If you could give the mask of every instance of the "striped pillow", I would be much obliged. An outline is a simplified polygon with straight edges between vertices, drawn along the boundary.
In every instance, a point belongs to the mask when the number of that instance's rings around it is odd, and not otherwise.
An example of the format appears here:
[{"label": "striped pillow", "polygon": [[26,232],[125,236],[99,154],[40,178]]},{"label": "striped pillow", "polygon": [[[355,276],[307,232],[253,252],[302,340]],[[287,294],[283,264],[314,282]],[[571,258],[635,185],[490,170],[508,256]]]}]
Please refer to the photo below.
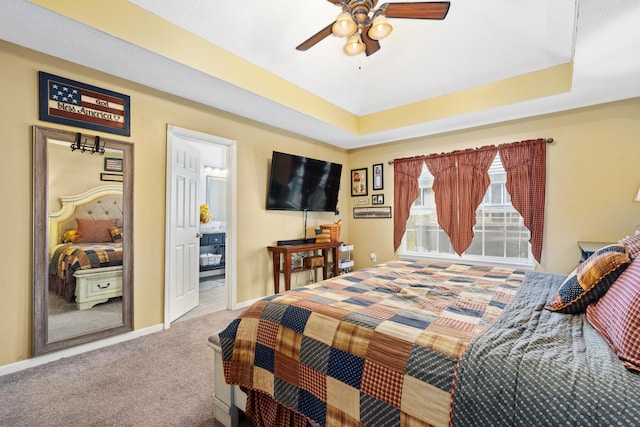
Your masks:
[{"label": "striped pillow", "polygon": [[640,259],[633,261],[629,267],[624,271],[607,292],[598,302],[588,307],[586,313],[588,321],[599,331],[622,362],[628,369],[640,370]]},{"label": "striped pillow", "polygon": [[603,296],[611,285],[626,268],[631,261],[623,244],[613,244],[599,249],[576,268],[567,278],[560,287],[553,300],[545,308],[549,310],[563,313],[574,314],[584,312],[589,304],[593,303]]},{"label": "striped pillow", "polygon": [[621,244],[624,244],[631,259],[634,259],[640,252],[640,234],[631,236],[625,238],[620,241]]}]

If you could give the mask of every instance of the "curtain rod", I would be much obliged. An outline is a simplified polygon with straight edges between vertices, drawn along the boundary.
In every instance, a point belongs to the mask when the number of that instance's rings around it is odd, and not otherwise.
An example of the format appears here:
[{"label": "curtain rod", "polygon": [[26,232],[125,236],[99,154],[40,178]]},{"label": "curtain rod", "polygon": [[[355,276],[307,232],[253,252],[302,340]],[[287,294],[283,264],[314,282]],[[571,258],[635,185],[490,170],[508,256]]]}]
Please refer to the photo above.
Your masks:
[{"label": "curtain rod", "polygon": [[[544,141],[548,144],[550,144],[554,142],[554,138],[548,138]],[[388,162],[389,165],[393,165],[395,161],[391,160],[389,161]]]}]

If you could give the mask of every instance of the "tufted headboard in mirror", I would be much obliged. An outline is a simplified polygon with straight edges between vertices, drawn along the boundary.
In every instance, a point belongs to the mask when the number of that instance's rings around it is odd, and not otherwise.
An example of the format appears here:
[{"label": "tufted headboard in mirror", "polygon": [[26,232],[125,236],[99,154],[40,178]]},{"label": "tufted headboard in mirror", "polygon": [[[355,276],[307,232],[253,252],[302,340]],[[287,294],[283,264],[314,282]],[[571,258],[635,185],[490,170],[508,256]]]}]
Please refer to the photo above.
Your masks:
[{"label": "tufted headboard in mirror", "polygon": [[117,226],[122,227],[123,223],[123,198],[122,185],[116,184],[95,187],[83,193],[77,195],[60,197],[61,205],[61,209],[49,215],[49,241],[50,249],[61,243],[63,235],[67,231],[77,228],[77,218],[82,219],[92,219],[96,220],[109,219],[117,219]]}]

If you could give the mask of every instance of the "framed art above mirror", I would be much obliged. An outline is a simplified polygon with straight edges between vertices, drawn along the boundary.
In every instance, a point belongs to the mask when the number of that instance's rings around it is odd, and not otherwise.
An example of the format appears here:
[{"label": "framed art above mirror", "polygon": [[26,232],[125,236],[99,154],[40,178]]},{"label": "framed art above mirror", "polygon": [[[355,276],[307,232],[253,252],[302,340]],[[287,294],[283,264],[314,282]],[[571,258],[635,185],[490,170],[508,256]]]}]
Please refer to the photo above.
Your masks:
[{"label": "framed art above mirror", "polygon": [[[34,300],[34,354],[38,355],[101,339],[133,330],[133,143],[38,126],[34,126],[33,136],[34,258],[33,290]],[[108,164],[119,164],[119,172],[105,170]]]}]

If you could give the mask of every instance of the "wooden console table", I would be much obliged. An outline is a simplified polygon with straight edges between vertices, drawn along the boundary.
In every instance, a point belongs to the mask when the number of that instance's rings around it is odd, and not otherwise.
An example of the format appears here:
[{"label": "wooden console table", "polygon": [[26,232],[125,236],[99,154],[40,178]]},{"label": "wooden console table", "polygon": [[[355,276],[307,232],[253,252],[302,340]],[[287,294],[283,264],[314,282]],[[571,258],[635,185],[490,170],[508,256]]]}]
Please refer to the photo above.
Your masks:
[{"label": "wooden console table", "polygon": [[285,290],[289,290],[291,281],[291,273],[314,269],[307,267],[300,267],[292,268],[292,254],[302,252],[321,251],[323,258],[323,279],[328,279],[328,253],[330,249],[332,253],[333,271],[334,277],[338,275],[338,249],[342,244],[342,242],[329,242],[327,243],[313,243],[292,245],[268,246],[268,250],[272,253],[274,281],[274,287],[275,293],[279,293],[280,273],[281,273],[280,264],[281,258],[283,258],[282,262],[285,285]]}]

